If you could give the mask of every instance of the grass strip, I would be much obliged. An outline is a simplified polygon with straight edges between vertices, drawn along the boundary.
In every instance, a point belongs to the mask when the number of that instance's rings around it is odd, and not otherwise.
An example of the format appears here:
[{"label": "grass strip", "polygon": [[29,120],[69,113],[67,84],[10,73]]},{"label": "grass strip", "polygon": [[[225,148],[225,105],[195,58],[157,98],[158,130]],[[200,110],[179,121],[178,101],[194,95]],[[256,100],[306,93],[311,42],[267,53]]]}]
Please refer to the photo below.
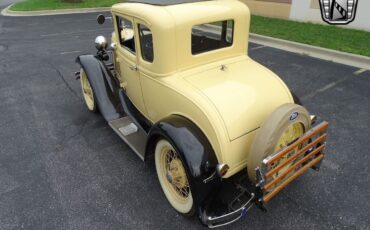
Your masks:
[{"label": "grass strip", "polygon": [[252,16],[251,25],[251,32],[258,34],[282,39],[306,44],[341,51],[366,56],[370,56],[370,32],[359,30],[349,29],[337,26],[325,25],[293,21],[257,16]]},{"label": "grass strip", "polygon": [[27,0],[20,2],[13,5],[10,9],[10,10],[17,11],[33,11],[46,10],[69,9],[83,8],[104,7],[109,7],[116,3],[121,2],[123,1],[118,0],[82,0],[79,2],[74,3],[70,2],[66,2],[61,0]]}]

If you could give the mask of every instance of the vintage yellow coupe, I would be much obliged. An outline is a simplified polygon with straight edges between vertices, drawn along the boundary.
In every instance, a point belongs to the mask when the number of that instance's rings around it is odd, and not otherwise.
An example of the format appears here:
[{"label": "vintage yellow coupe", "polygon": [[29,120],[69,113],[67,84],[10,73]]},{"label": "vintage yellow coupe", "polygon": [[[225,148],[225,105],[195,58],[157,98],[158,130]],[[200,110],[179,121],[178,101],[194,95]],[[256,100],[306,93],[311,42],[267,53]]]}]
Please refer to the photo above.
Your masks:
[{"label": "vintage yellow coupe", "polygon": [[[131,0],[112,6],[112,19],[114,30],[109,48],[105,38],[100,36],[95,39],[97,55],[83,55],[76,58],[82,69],[76,73],[81,81],[83,95],[88,109],[93,112],[99,111],[113,129],[133,150],[143,160],[153,155],[160,184],[167,199],[174,209],[183,215],[198,215],[202,223],[210,227],[222,226],[244,217],[249,209],[255,204],[265,211],[264,205],[288,184],[310,168],[318,169],[323,156],[328,125],[325,121],[313,127],[315,116],[309,114],[280,78],[247,56],[250,13],[246,5],[236,0],[201,1],[197,0]],[[100,14],[97,21],[102,24],[106,18]]]}]

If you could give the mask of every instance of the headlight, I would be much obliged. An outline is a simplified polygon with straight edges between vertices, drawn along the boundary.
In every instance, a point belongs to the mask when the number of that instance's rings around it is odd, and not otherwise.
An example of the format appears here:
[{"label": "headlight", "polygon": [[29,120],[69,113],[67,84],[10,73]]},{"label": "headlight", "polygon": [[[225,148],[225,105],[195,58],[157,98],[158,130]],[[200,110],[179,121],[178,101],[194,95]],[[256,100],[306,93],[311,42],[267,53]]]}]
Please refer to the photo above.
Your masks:
[{"label": "headlight", "polygon": [[95,42],[95,46],[99,51],[102,50],[106,49],[108,44],[106,38],[103,36],[98,36],[97,38],[96,36]]}]

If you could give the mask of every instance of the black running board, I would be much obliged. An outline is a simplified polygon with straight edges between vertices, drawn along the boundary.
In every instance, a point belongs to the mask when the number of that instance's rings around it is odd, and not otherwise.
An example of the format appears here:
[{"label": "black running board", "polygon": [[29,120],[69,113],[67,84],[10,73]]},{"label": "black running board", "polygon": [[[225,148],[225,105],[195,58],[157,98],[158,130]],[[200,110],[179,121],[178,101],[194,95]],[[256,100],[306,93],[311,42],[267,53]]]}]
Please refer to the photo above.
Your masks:
[{"label": "black running board", "polygon": [[146,132],[134,123],[134,122],[129,116],[125,116],[125,117],[120,118],[109,122],[110,127],[125,141],[127,145],[129,145],[134,152],[139,156],[141,160],[145,161],[145,152],[147,137],[148,137]]}]

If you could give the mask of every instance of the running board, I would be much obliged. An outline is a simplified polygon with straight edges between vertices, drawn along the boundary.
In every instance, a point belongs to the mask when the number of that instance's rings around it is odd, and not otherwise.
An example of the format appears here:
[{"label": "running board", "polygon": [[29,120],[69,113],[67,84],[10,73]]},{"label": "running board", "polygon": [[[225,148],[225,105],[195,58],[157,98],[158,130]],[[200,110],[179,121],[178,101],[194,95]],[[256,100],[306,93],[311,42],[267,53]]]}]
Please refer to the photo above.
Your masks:
[{"label": "running board", "polygon": [[125,116],[125,117],[108,122],[111,128],[125,141],[127,145],[129,145],[132,150],[144,161],[147,136],[146,132],[141,129],[141,128],[137,126],[129,116]]}]

